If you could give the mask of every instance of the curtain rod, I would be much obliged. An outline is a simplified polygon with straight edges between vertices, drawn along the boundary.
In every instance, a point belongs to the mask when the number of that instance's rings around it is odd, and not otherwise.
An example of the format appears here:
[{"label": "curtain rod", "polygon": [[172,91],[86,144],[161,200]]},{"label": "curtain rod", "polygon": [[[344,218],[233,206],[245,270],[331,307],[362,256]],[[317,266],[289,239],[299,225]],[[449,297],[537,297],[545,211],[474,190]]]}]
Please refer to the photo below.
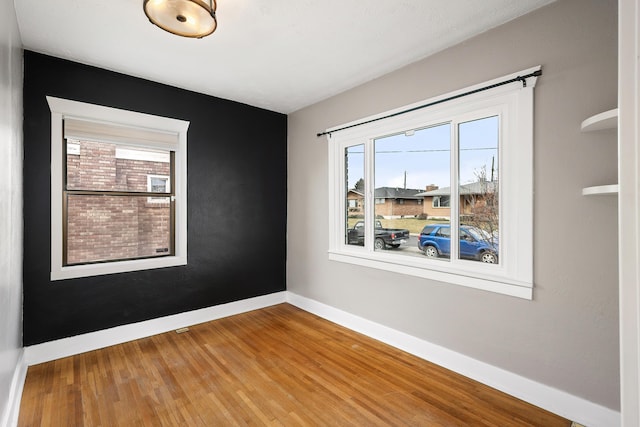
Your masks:
[{"label": "curtain rod", "polygon": [[542,70],[537,70],[529,74],[522,76],[517,76],[511,79],[507,80],[483,87],[442,99],[387,115],[362,122],[357,123],[328,131],[317,133],[317,137],[319,137],[355,127],[404,114],[456,99],[501,86],[515,82],[521,81],[524,88],[527,86],[526,79],[530,77],[537,77],[542,75]]}]

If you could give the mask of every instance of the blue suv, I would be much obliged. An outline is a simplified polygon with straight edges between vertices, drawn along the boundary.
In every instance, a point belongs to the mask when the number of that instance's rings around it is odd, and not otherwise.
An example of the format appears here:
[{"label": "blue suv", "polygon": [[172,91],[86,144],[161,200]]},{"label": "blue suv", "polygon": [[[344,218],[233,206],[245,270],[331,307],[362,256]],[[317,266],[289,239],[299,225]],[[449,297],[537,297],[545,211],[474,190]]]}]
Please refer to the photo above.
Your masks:
[{"label": "blue suv", "polygon": [[[493,238],[486,232],[478,228],[470,226],[460,226],[460,257],[494,264],[498,263],[498,244],[497,239]],[[420,234],[418,241],[418,247],[429,258],[450,257],[450,240],[451,232],[449,224],[432,224],[425,226]]]}]

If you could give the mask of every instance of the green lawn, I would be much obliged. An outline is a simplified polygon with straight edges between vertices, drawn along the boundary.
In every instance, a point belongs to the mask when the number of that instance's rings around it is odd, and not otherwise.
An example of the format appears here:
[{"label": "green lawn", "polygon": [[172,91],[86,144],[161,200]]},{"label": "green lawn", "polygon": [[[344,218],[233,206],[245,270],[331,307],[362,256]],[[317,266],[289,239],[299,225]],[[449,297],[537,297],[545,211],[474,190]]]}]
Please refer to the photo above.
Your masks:
[{"label": "green lawn", "polygon": [[[424,220],[413,218],[401,218],[397,219],[379,219],[384,229],[385,228],[407,229],[413,234],[419,234],[425,225],[429,224],[444,223],[448,223],[448,220],[444,220],[432,219]],[[348,222],[350,229],[358,221],[362,219],[354,218],[349,218]]]}]

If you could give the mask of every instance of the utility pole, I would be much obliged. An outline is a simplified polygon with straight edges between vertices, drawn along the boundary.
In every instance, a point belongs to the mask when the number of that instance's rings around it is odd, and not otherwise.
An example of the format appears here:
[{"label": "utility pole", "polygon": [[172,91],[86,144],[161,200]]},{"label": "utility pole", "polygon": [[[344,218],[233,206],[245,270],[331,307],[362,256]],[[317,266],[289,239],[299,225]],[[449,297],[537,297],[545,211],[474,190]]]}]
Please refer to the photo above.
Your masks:
[{"label": "utility pole", "polygon": [[491,181],[489,182],[493,182],[494,180],[494,170],[495,156],[492,156],[492,160],[491,173]]}]

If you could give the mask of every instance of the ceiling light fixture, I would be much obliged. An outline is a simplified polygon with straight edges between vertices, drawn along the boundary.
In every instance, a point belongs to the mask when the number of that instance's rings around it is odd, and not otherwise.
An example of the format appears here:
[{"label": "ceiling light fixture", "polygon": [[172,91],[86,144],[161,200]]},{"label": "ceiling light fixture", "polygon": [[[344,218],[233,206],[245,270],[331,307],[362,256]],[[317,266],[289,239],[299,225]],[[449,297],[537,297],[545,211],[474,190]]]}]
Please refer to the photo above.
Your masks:
[{"label": "ceiling light fixture", "polygon": [[143,8],[146,15],[153,24],[173,34],[185,37],[196,38],[202,38],[214,32],[217,27],[217,23],[215,14],[216,8],[216,0],[144,0]]}]

